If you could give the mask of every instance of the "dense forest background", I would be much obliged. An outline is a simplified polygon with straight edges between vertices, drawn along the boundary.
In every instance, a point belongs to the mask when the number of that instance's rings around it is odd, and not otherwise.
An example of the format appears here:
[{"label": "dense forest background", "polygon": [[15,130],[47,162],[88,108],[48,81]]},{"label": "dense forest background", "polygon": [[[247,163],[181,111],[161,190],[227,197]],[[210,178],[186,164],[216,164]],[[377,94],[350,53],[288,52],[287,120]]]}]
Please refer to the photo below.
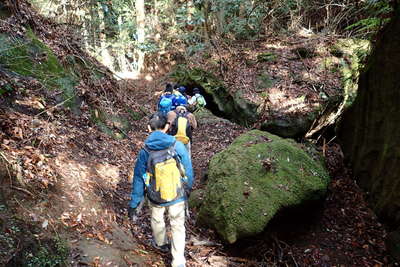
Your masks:
[{"label": "dense forest background", "polygon": [[248,1],[244,0],[202,1],[120,1],[116,0],[66,1],[31,0],[40,13],[76,32],[82,45],[86,51],[120,76],[133,75],[144,70],[155,71],[163,65],[171,66],[180,61],[192,61],[209,49],[216,49],[224,44],[245,40],[257,40],[282,33],[291,34],[302,29],[327,35],[336,34],[361,38],[368,38],[388,20],[391,9],[388,1],[340,1],[322,0]]}]

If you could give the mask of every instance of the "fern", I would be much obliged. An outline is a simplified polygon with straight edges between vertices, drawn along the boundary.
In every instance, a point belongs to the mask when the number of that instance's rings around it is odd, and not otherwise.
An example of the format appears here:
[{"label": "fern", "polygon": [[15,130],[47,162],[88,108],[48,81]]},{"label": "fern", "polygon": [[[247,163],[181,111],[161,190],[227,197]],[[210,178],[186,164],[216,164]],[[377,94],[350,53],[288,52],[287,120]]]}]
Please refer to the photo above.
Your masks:
[{"label": "fern", "polygon": [[357,22],[346,27],[345,30],[354,30],[354,32],[365,36],[365,37],[369,37],[369,35],[375,33],[385,24],[391,20],[386,16],[394,10],[390,5],[388,0],[381,1],[369,0],[368,4],[365,8],[366,13],[369,14],[369,17],[362,19]]}]

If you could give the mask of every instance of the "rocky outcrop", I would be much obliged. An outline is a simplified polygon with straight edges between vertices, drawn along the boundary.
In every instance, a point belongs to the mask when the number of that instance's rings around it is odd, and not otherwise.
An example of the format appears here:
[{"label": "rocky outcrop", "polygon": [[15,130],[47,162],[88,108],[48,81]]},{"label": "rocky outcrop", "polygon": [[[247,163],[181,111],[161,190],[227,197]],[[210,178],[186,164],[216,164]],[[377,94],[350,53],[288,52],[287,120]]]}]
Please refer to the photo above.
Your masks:
[{"label": "rocky outcrop", "polygon": [[369,192],[368,199],[375,212],[383,219],[395,227],[400,225],[400,110],[399,106],[400,92],[400,17],[396,15],[380,34],[364,72],[360,75],[359,92],[352,107],[344,114],[338,132],[346,158],[350,161],[359,185]]},{"label": "rocky outcrop", "polygon": [[[332,73],[340,72],[342,77],[342,87],[328,93],[321,89],[324,85],[302,75],[301,69],[292,71],[291,75],[283,77],[271,74],[266,70],[258,72],[254,68],[252,76],[253,84],[247,88],[241,87],[229,88],[214,74],[199,68],[192,68],[180,65],[172,74],[171,79],[190,88],[200,87],[207,100],[207,106],[213,113],[245,126],[252,126],[264,130],[282,137],[292,138],[303,137],[307,132],[309,137],[319,131],[327,125],[333,124],[344,108],[353,101],[357,91],[357,82],[361,58],[368,54],[369,42],[351,39],[340,39],[330,48],[330,53],[323,56],[321,69]],[[265,69],[271,68],[271,71],[284,62],[277,63],[278,54],[269,52],[257,54],[257,62],[266,62]],[[284,90],[291,83],[292,88],[297,88],[303,83],[313,87],[315,92],[320,89],[319,93],[314,92],[308,95],[305,90],[303,95],[295,97],[298,92],[291,94]],[[299,48],[292,52],[298,56],[291,59],[297,61],[304,58],[317,56],[314,52],[305,48]],[[317,94],[320,99],[310,98],[312,94]],[[284,79],[287,85],[281,84]],[[270,66],[273,61],[275,65]]]},{"label": "rocky outcrop", "polygon": [[329,180],[328,175],[322,163],[315,154],[315,160],[294,142],[259,130],[253,130],[239,137],[225,150],[215,155],[211,160],[208,175],[208,183],[205,189],[204,199],[198,214],[198,222],[215,229],[224,241],[232,243],[243,237],[255,235],[263,231],[266,226],[276,213],[285,208],[298,206],[309,201],[318,200],[324,197]]},{"label": "rocky outcrop", "polygon": [[213,107],[219,111],[224,117],[242,125],[249,125],[256,122],[260,116],[257,112],[258,105],[247,100],[241,97],[241,92],[231,93],[225,85],[212,74],[200,69],[190,69],[182,67],[178,69],[171,76],[182,84],[193,87],[201,87],[207,95],[211,96],[212,102],[208,101],[207,106],[216,105]]}]

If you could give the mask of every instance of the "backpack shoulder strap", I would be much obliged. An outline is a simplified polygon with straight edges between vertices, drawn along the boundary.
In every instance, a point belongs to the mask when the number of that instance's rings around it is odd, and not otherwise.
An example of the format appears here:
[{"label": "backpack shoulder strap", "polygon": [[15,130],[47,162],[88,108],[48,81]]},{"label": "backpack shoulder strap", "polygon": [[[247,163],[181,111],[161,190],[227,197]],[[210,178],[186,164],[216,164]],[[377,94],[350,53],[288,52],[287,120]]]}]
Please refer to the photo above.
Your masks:
[{"label": "backpack shoulder strap", "polygon": [[176,141],[174,144],[173,150],[174,149],[175,154],[174,158],[176,162],[177,167],[180,173],[181,177],[185,177],[186,175],[182,165],[181,162],[180,158],[177,152],[176,151]]},{"label": "backpack shoulder strap", "polygon": [[152,159],[153,150],[150,149],[145,145],[143,148],[144,151],[148,153],[147,166],[147,171],[150,171],[151,169],[152,161],[151,157]]}]

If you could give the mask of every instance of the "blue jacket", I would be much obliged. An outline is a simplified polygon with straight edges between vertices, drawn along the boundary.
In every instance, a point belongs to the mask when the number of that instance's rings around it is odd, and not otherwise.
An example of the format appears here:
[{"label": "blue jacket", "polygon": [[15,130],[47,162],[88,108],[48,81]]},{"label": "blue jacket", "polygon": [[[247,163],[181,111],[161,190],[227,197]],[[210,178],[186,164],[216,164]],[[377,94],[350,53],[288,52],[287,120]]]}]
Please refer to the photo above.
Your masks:
[{"label": "blue jacket", "polygon": [[[177,153],[180,158],[185,170],[186,175],[188,179],[188,184],[191,189],[194,181],[192,165],[190,157],[183,143],[176,141],[175,137],[171,136],[160,131],[156,131],[151,133],[145,141],[145,146],[151,150],[160,150],[165,149],[169,147],[175,142],[176,142],[175,148]],[[148,152],[143,149],[141,149],[138,155],[134,169],[134,175],[133,179],[131,196],[130,207],[136,208],[142,200],[144,196],[145,190],[145,186],[142,176],[146,173],[147,169]],[[185,201],[187,197],[183,197],[178,199],[161,205],[162,206],[168,206],[180,202]]]}]

